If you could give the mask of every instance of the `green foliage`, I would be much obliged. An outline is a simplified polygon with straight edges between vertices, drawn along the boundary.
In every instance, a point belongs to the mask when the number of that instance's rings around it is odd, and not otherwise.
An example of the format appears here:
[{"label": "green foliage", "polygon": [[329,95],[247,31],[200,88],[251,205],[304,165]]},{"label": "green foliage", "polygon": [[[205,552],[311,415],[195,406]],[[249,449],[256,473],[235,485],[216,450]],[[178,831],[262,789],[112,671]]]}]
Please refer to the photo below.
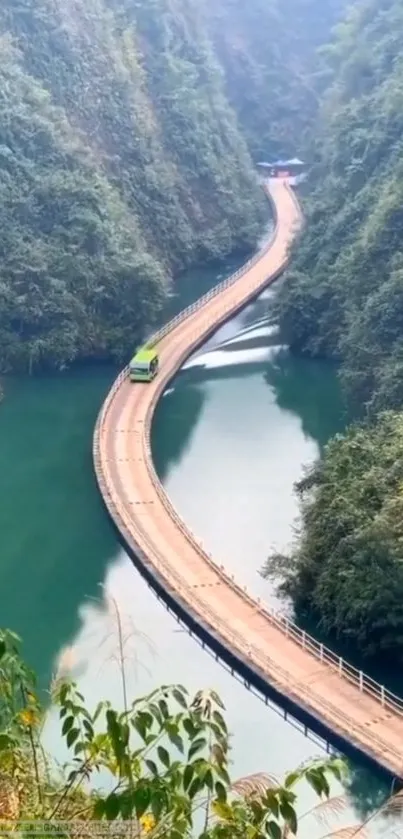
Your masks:
[{"label": "green foliage", "polygon": [[318,615],[323,629],[352,644],[366,656],[388,658],[399,666],[403,659],[403,558],[402,550],[403,522],[403,415],[387,412],[373,426],[352,426],[345,435],[334,438],[326,447],[323,460],[317,463],[300,484],[302,523],[301,534],[290,557],[268,560],[266,574],[280,568],[284,577],[283,589],[293,597],[297,610],[307,610]]},{"label": "green foliage", "polygon": [[[176,839],[193,836],[201,811],[204,825],[199,835],[204,839],[283,838],[297,833],[296,786],[303,778],[321,799],[330,794],[328,776],[340,779],[343,765],[339,760],[317,761],[287,775],[283,785],[263,775],[254,783],[246,779],[232,785],[230,781],[228,731],[223,715],[223,705],[215,692],[199,691],[192,700],[181,685],[162,686],[147,696],[136,699],[120,713],[107,702],[100,702],[92,714],[85,706],[83,697],[73,684],[64,681],[54,685],[53,700],[59,707],[60,729],[72,757],[59,778],[50,760],[43,754],[40,743],[43,714],[36,695],[34,678],[21,660],[18,638],[4,630],[0,635],[0,772],[8,800],[0,799],[0,818],[12,820],[37,819],[46,821],[79,819],[128,820],[136,824],[136,835],[148,834]],[[108,791],[90,789],[89,783],[105,769],[111,782]]]},{"label": "green foliage", "polygon": [[197,261],[221,258],[236,248],[248,250],[256,243],[266,212],[244,138],[240,135],[234,109],[255,157],[296,151],[317,107],[314,51],[336,19],[345,0],[332,0],[313,26],[319,0],[256,1],[246,5],[236,0],[201,5],[195,0],[93,0],[4,0],[0,6],[0,311],[0,372],[53,367],[60,370],[77,359],[125,359],[156,323],[173,275]]},{"label": "green foliage", "polygon": [[292,266],[279,293],[277,305],[284,338],[295,352],[337,359],[340,363],[340,376],[354,416],[367,419],[367,426],[350,429],[345,438],[333,441],[308,481],[314,490],[303,494],[301,538],[292,555],[290,569],[285,569],[286,585],[298,607],[314,611],[325,629],[354,644],[367,656],[386,656],[401,663],[403,646],[401,501],[402,423],[401,414],[380,414],[403,409],[403,241],[403,66],[401,47],[403,31],[403,6],[395,0],[365,0],[354,5],[331,45],[322,51],[329,86],[325,96],[313,151],[316,161],[312,174],[312,190],[306,201],[306,228],[295,248]]},{"label": "green foliage", "polygon": [[205,7],[206,22],[225,74],[227,95],[236,112],[253,157],[257,161],[290,155],[301,154],[317,111],[322,82],[318,75],[320,67],[315,50],[328,40],[331,28],[338,20],[346,3],[342,0],[327,0],[324,4],[314,0],[255,0],[246,4],[243,0],[206,0]]},{"label": "green foliage", "polygon": [[343,384],[355,410],[375,415],[379,410],[401,408],[403,393],[401,383],[403,343],[400,325],[403,308],[403,251],[402,246],[403,152],[403,64],[400,45],[403,32],[403,11],[400,3],[390,0],[380,3],[368,0],[355,5],[332,43],[323,53],[331,83],[325,96],[315,144],[316,165],[312,175],[313,191],[306,202],[306,230],[298,244],[292,268],[279,296],[279,313],[286,337],[295,350],[340,359]]},{"label": "green foliage", "polygon": [[0,256],[0,369],[5,371],[50,366],[61,368],[78,358],[125,358],[154,324],[163,303],[172,273],[197,260],[221,257],[237,247],[247,249],[254,245],[266,212],[249,157],[224,94],[222,81],[194,0],[154,0],[150,2],[91,0],[61,3],[56,0],[5,0],[0,9]]},{"label": "green foliage", "polygon": [[51,365],[59,368],[78,357],[107,356],[133,345],[133,336],[139,335],[152,322],[163,298],[163,274],[161,266],[146,252],[135,220],[124,205],[118,193],[95,167],[90,156],[71,133],[63,114],[52,105],[49,96],[39,84],[23,72],[16,52],[3,36],[0,53],[0,160],[0,216],[1,220],[0,241],[1,264],[0,283],[0,362],[3,370],[27,368],[31,370],[38,365]]}]

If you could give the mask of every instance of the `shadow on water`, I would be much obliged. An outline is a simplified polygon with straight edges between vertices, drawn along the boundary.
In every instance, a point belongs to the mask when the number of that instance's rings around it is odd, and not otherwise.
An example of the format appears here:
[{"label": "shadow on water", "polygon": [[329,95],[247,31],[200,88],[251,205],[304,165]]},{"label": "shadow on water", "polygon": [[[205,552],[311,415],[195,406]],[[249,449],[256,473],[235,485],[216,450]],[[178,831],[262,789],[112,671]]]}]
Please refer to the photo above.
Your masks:
[{"label": "shadow on water", "polygon": [[310,359],[294,358],[286,348],[275,355],[265,372],[265,380],[273,388],[277,404],[281,409],[293,412],[300,417],[304,433],[316,441],[321,453],[330,436],[343,431],[348,420],[337,379],[337,368],[329,364]]},{"label": "shadow on water", "polygon": [[[208,398],[208,394],[202,383],[220,380],[248,377],[253,373],[264,373],[267,365],[263,362],[257,362],[246,366],[242,363],[210,369],[195,366],[188,370],[184,370],[179,373],[158,404],[152,426],[152,450],[154,464],[158,475],[163,484],[166,481],[172,469],[179,466],[184,455],[191,445],[193,436],[202,418],[203,409]],[[229,347],[228,354],[232,353]]]},{"label": "shadow on water", "polygon": [[201,389],[195,384],[190,384],[186,387],[176,386],[171,390],[167,391],[158,406],[152,426],[152,450],[154,464],[159,478],[163,482],[167,479],[170,468],[178,464],[190,442],[197,425],[201,418],[205,395]]},{"label": "shadow on water", "polygon": [[[245,502],[241,484],[236,491],[237,482],[249,479],[248,492],[256,504],[262,491],[259,476],[255,487],[258,466],[255,462],[255,450],[257,444],[260,461],[273,434],[280,440],[282,463],[287,470],[289,460],[302,452],[314,452],[315,448],[299,448],[293,442],[290,452],[285,451],[281,434],[291,415],[300,421],[295,425],[294,437],[302,436],[315,442],[319,455],[330,436],[345,428],[348,417],[341,397],[335,368],[321,361],[317,362],[295,359],[279,344],[280,338],[270,313],[273,293],[266,293],[215,335],[202,349],[195,353],[172,383],[172,387],[160,404],[153,429],[153,446],[157,470],[164,483],[169,478],[169,491],[175,505],[197,535],[203,538],[209,550],[217,546],[217,555],[228,553],[226,567],[249,584],[245,569],[231,565],[236,559],[237,548],[227,526],[223,529],[213,522],[219,517],[221,497],[231,495],[232,513],[225,509],[221,519],[227,523],[231,514],[235,533],[239,517],[244,522]],[[365,818],[382,804],[390,789],[389,781],[363,764],[351,763],[351,775],[346,785],[346,793],[359,817]],[[228,426],[230,412],[228,399],[235,405],[247,393],[252,400],[251,418],[255,407],[259,412],[252,427],[258,438],[256,445],[249,433],[245,442],[245,429],[235,420]],[[228,479],[225,440],[230,435],[237,453],[234,463],[239,471],[248,453],[248,471]],[[250,533],[248,570],[253,565],[257,577],[259,564],[255,534]],[[210,469],[221,433],[223,442],[216,472]],[[262,520],[263,540],[269,553],[270,536],[265,534],[267,528]],[[263,382],[271,394],[267,402],[261,401]],[[187,498],[189,479],[194,476],[191,501]],[[264,494],[270,510],[270,493],[265,485]],[[211,443],[205,430],[210,422]],[[318,630],[312,625],[307,628],[316,636]],[[205,524],[211,520],[212,509],[215,513],[210,528]],[[264,432],[265,416],[270,428]],[[240,403],[238,413],[246,417]],[[256,384],[244,387],[248,379]],[[267,352],[253,362],[265,348]],[[277,414],[270,407],[275,403]],[[232,380],[231,391],[226,387]],[[209,467],[205,461],[207,451]]]},{"label": "shadow on water", "polygon": [[[32,378],[6,378],[5,397],[0,407],[0,524],[2,538],[2,554],[0,560],[0,589],[2,597],[1,625],[11,627],[23,638],[25,656],[37,672],[40,685],[48,686],[57,653],[76,633],[79,627],[79,608],[85,598],[99,594],[99,587],[117,550],[117,541],[96,488],[92,465],[92,436],[97,413],[118,370],[104,364],[92,364],[61,375],[45,375]],[[169,299],[163,318],[164,322],[238,268],[245,257],[238,254],[221,264],[193,269],[179,276],[175,284],[176,294]],[[195,393],[193,409],[190,397],[190,418],[196,420],[201,395]],[[186,440],[186,429],[177,425],[177,447],[182,432]]]},{"label": "shadow on water", "polygon": [[[189,445],[193,434],[201,418],[205,394],[194,380],[183,382],[182,375],[178,375],[159,402],[154,416],[151,435],[153,458],[157,473],[162,481],[166,480],[171,466],[178,463]],[[163,322],[167,321],[233,273],[247,259],[248,255],[242,257],[238,254],[228,258],[223,264],[218,265],[213,263],[202,270],[183,272],[176,280],[176,291],[168,301]]]},{"label": "shadow on water", "polygon": [[94,595],[117,543],[95,487],[91,459],[92,432],[99,406],[115,374],[114,368],[92,369],[91,376],[84,372],[61,376],[6,381],[6,396],[0,409],[0,529],[2,537],[2,552],[0,566],[0,588],[2,595],[1,624],[12,628],[23,637],[25,654],[37,673],[41,684],[48,684],[55,653],[62,640],[71,636],[78,627],[77,611],[84,592]]},{"label": "shadow on water", "polygon": [[[154,597],[145,597],[143,585],[125,556],[116,561],[117,544],[95,487],[91,463],[91,443],[96,414],[116,371],[110,368],[96,367],[64,376],[7,382],[6,397],[0,408],[0,523],[3,542],[0,564],[0,587],[2,595],[1,625],[13,627],[24,639],[25,655],[38,672],[41,685],[48,683],[56,654],[85,628],[91,640],[88,656],[82,654],[89,668],[87,688],[99,699],[99,685],[95,678],[99,664],[99,640],[104,621],[85,600],[97,594],[99,583],[114,578],[113,593],[139,624],[155,632],[162,650],[167,681],[179,661],[178,679],[185,682],[192,667],[195,687],[208,676],[213,684],[222,685],[214,661],[208,671],[203,660],[195,655],[193,641],[164,621]],[[186,450],[191,449],[213,392],[205,386],[219,377],[226,387],[231,378],[251,377],[253,389],[257,384],[262,401],[253,404],[262,436],[267,416],[260,417],[262,404],[271,412],[271,393],[281,411],[279,433],[288,413],[301,418],[304,434],[313,438],[322,446],[331,426],[330,392],[323,400],[315,389],[325,387],[330,368],[324,368],[323,380],[297,369],[291,372],[286,362],[281,376],[274,368],[270,357],[256,363],[238,364],[234,346],[227,352],[232,358],[228,369],[192,367],[179,376],[160,404],[153,430],[153,444],[158,472],[165,479],[169,471],[181,470]],[[228,704],[242,709],[234,723],[237,742],[242,741],[242,767],[255,768],[254,743],[260,743],[263,725],[267,725],[266,746],[257,768],[269,768],[273,761],[285,761],[284,769],[307,757],[306,746],[301,735],[290,738],[288,723],[273,724],[263,705],[261,716],[252,708],[242,686],[237,694],[232,682],[227,685]],[[375,775],[355,765],[349,789],[354,804],[363,814],[382,799],[387,788]],[[180,298],[171,298],[169,315],[186,305],[222,278],[211,270],[182,276]],[[229,554],[232,550],[231,535],[238,515],[217,517],[212,499],[206,501],[206,520],[215,520],[216,533],[227,540]],[[263,296],[239,318],[243,330],[265,321],[269,300]],[[228,425],[239,405],[236,380],[233,389],[221,391],[229,401],[224,419],[223,440],[228,439]],[[256,512],[263,524],[262,543],[268,545],[265,516],[269,504],[262,488],[260,492],[264,513]],[[212,348],[239,330],[236,322],[211,340]],[[240,467],[239,449],[230,441],[230,465]],[[251,353],[261,345],[248,337],[242,343],[243,351]],[[109,691],[117,687],[115,674],[108,671],[104,682]],[[254,441],[254,425],[242,432],[245,446]],[[243,448],[244,466],[251,478],[250,450]],[[220,448],[216,458],[222,476],[226,468]],[[328,430],[323,431],[322,410],[328,411]],[[238,266],[230,262],[221,271],[223,276]],[[285,449],[281,455],[294,458],[294,450]],[[298,424],[294,419],[289,432],[297,434]],[[251,567],[254,562],[253,544],[249,552]],[[319,398],[322,406],[320,416],[315,413]],[[197,504],[197,480],[193,488]],[[268,334],[266,344],[274,341]],[[294,398],[294,386],[300,395]],[[184,490],[189,495],[189,482]]]},{"label": "shadow on water", "polygon": [[363,821],[382,806],[387,796],[395,791],[395,787],[384,778],[380,779],[378,775],[371,770],[361,765],[357,765],[349,762],[349,775],[348,779],[345,783],[346,792],[353,802],[358,818]]}]

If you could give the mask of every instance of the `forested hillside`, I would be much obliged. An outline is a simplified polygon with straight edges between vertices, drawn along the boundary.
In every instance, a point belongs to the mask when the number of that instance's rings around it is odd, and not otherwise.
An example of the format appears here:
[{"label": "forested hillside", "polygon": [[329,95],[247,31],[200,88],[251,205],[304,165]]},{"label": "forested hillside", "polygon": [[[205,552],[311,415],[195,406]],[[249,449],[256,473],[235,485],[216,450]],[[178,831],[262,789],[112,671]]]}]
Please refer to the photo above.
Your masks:
[{"label": "forested hillside", "polygon": [[155,318],[171,275],[190,262],[224,255],[236,247],[252,247],[267,212],[246,148],[224,95],[222,80],[193,3],[162,0],[141,4],[92,0],[4,0],[0,9],[0,28],[3,32],[0,59],[1,119],[0,124],[0,188],[2,261],[0,339],[1,369],[31,368],[41,363],[61,366],[77,357],[127,355]]},{"label": "forested hillside", "polygon": [[206,23],[225,73],[227,95],[236,112],[245,137],[255,161],[272,159],[281,156],[301,155],[315,118],[326,76],[318,59],[317,49],[329,40],[331,29],[341,17],[348,0],[327,0],[321,3],[316,0],[233,0],[205,0]]},{"label": "forested hillside", "polygon": [[332,80],[322,108],[314,150],[316,162],[312,176],[313,189],[306,203],[306,228],[296,246],[292,267],[279,294],[278,304],[283,331],[294,352],[336,358],[353,418],[365,420],[363,425],[353,425],[344,436],[331,441],[322,460],[301,484],[301,531],[290,556],[279,561],[297,607],[314,613],[324,627],[368,655],[387,655],[400,664],[403,657],[403,598],[402,485],[403,444],[402,429],[403,385],[403,58],[401,50],[403,35],[403,5],[397,0],[368,0],[355,8],[324,55]]},{"label": "forested hillside", "polygon": [[44,361],[59,367],[78,356],[111,351],[125,338],[121,328],[125,322],[135,333],[143,323],[149,323],[162,297],[164,276],[161,265],[148,253],[137,221],[117,191],[94,165],[89,155],[72,132],[62,112],[53,107],[44,88],[23,72],[16,53],[4,36],[0,41],[0,242],[1,260],[0,283],[0,353],[2,369],[30,369]]},{"label": "forested hillside", "polygon": [[313,466],[298,486],[302,516],[300,533],[290,556],[269,559],[267,570],[281,573],[283,579],[282,588],[292,599],[298,613],[319,617],[322,631],[339,638],[363,655],[400,666],[403,660],[403,573],[402,550],[403,524],[403,415],[385,411],[378,422],[366,427],[352,426],[343,437],[335,437],[327,446],[324,458]]},{"label": "forested hillside", "polygon": [[302,132],[316,110],[314,46],[326,37],[343,0],[327,1],[325,14],[318,0],[272,0],[267,4],[254,0],[245,6],[236,0],[201,4],[194,0],[4,0],[0,5],[0,156],[1,269],[0,284],[0,371],[62,367],[76,359],[126,357],[155,321],[173,276],[186,266],[254,246],[267,212],[242,130],[253,154],[287,153],[299,147]]},{"label": "forested hillside", "polygon": [[327,61],[333,69],[333,81],[323,106],[316,144],[317,163],[313,175],[316,187],[306,205],[307,229],[297,246],[293,266],[280,299],[280,314],[285,333],[294,349],[316,355],[325,355],[341,359],[343,380],[355,408],[375,412],[381,409],[401,407],[403,399],[403,334],[401,329],[403,305],[403,58],[401,51],[403,32],[403,5],[395,0],[371,0],[355,10],[339,30],[339,37],[327,51]]}]

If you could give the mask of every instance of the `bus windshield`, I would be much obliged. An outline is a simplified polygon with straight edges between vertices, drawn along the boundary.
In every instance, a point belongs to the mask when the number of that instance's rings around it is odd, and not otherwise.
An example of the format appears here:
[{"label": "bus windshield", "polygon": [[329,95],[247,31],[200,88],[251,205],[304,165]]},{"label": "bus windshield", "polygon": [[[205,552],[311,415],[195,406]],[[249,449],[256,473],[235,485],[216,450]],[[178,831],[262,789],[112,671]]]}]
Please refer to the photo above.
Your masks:
[{"label": "bus windshield", "polygon": [[138,373],[144,373],[148,372],[149,367],[145,365],[144,366],[136,365],[130,365],[130,368],[131,372]]}]

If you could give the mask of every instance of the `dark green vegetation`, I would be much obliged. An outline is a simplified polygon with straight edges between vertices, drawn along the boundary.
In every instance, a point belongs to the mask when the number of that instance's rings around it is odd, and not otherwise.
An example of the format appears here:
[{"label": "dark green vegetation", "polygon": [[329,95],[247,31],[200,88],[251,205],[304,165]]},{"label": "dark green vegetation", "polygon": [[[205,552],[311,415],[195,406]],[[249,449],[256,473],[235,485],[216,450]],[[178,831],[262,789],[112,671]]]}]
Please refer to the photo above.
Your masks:
[{"label": "dark green vegetation", "polygon": [[76,358],[126,356],[156,318],[172,274],[192,261],[219,257],[235,248],[253,247],[266,211],[263,197],[256,183],[251,161],[224,95],[221,78],[194,4],[157,1],[152,3],[60,2],[56,0],[5,0],[0,11],[1,50],[0,55],[0,139],[1,289],[0,352],[2,370],[48,365],[62,367]]},{"label": "dark green vegetation", "polygon": [[[119,655],[122,689],[123,712],[117,712],[108,701],[100,701],[92,712],[86,707],[84,698],[73,683],[59,677],[52,686],[52,700],[59,712],[60,728],[69,753],[70,763],[57,768],[45,754],[41,743],[42,727],[46,713],[36,693],[35,677],[21,658],[18,637],[7,631],[0,631],[0,818],[14,822],[18,820],[65,821],[63,836],[82,834],[67,828],[70,820],[135,820],[135,837],[151,834],[154,839],[187,839],[195,834],[194,815],[201,812],[203,816],[199,836],[208,839],[242,839],[246,834],[255,839],[283,839],[298,832],[295,788],[301,780],[306,780],[318,797],[328,798],[330,793],[329,778],[341,779],[345,767],[340,760],[316,761],[287,775],[282,786],[274,777],[262,774],[231,783],[229,772],[229,734],[223,715],[224,706],[215,691],[199,690],[192,699],[181,685],[164,686],[129,702],[126,679],[126,663],[121,646]],[[112,790],[88,790],[88,782],[97,778],[102,770],[112,782]]]},{"label": "dark green vegetation", "polygon": [[60,370],[76,359],[124,359],[155,322],[173,276],[186,266],[253,247],[267,212],[247,148],[237,124],[236,112],[252,151],[257,156],[296,151],[318,103],[313,88],[315,46],[326,36],[343,0],[327,1],[325,15],[318,0],[242,4],[228,0],[217,6],[213,0],[202,7],[195,0],[3,0],[0,10],[0,262],[0,371],[53,367]]},{"label": "dark green vegetation", "polygon": [[136,217],[129,212],[123,198],[97,167],[89,151],[71,129],[62,110],[56,109],[44,87],[23,71],[20,56],[3,35],[0,52],[0,159],[1,274],[0,291],[0,355],[2,371],[48,365],[60,368],[76,358],[109,355],[120,346],[127,347],[142,326],[149,324],[163,296],[163,271],[161,266],[146,250]]},{"label": "dark green vegetation", "polygon": [[207,24],[225,74],[227,95],[236,112],[253,157],[256,161],[301,154],[318,108],[320,91],[323,85],[322,72],[316,51],[329,37],[330,30],[339,19],[346,4],[345,0],[327,0],[321,3],[315,0],[233,0],[206,0]]},{"label": "dark green vegetation", "polygon": [[302,485],[302,533],[286,571],[287,585],[298,605],[315,611],[323,626],[371,657],[388,654],[393,661],[403,661],[403,575],[402,508],[403,421],[401,411],[403,404],[403,60],[400,52],[403,34],[403,7],[397,0],[368,0],[353,10],[334,43],[324,52],[331,79],[324,101],[315,145],[316,163],[312,178],[313,189],[306,202],[307,228],[298,244],[292,267],[279,295],[278,306],[283,333],[295,352],[337,359],[346,396],[355,418],[364,420],[364,426],[352,427],[344,438],[334,440],[325,451],[324,459]]},{"label": "dark green vegetation", "polygon": [[[68,372],[63,376],[19,377],[7,382],[7,394],[0,412],[0,428],[2,561],[0,571],[3,625],[13,626],[24,639],[24,655],[36,671],[43,694],[60,662],[72,664],[72,673],[92,710],[99,697],[108,697],[118,706],[120,678],[113,653],[118,640],[117,626],[110,616],[109,597],[116,596],[122,614],[128,669],[129,698],[149,693],[156,685],[183,682],[193,694],[200,685],[215,686],[228,709],[226,719],[231,733],[231,776],[266,769],[281,778],[285,770],[317,752],[311,741],[262,703],[229,674],[185,632],[176,632],[177,624],[121,552],[102,507],[91,470],[91,436],[98,408],[114,377],[114,369],[99,365],[89,374],[88,367]],[[178,509],[209,550],[226,558],[228,569],[247,585],[256,581],[264,598],[268,584],[255,578],[267,550],[267,539],[285,542],[295,513],[289,480],[298,477],[300,464],[311,457],[316,440],[321,446],[340,425],[332,423],[330,414],[338,416],[337,384],[324,363],[289,358],[290,369],[284,364],[281,384],[277,377],[264,381],[264,365],[247,376],[241,367],[229,401],[226,380],[216,379],[216,369],[206,372],[203,387],[182,375],[172,394],[161,401],[161,425],[152,430],[158,445],[159,467],[168,480],[166,487]],[[375,811],[389,791],[382,777],[355,763],[346,790],[351,821]],[[204,291],[221,278],[195,269],[181,276],[183,292],[177,308],[192,302],[189,290],[201,287]],[[44,732],[44,747],[61,765],[67,757],[53,716]],[[204,491],[203,459],[210,438],[217,464],[214,494]],[[258,432],[246,439],[237,408],[245,402],[245,387],[258,422]],[[266,305],[262,299],[237,317],[234,333],[261,320]],[[239,464],[235,484],[230,477],[234,470],[222,466],[226,454],[219,441],[228,438],[228,428],[232,428],[228,449],[236,447]],[[222,527],[227,515],[240,522],[252,515],[253,543],[242,529]],[[283,432],[287,426],[278,470],[266,468]],[[277,473],[285,483],[281,497],[281,521],[274,536],[269,521],[276,522],[279,499]],[[303,788],[298,810],[303,813],[312,803]],[[272,412],[269,391],[273,385],[280,410]],[[206,402],[216,418],[213,424],[205,414]],[[193,476],[193,502],[189,501],[189,476]],[[179,423],[183,437],[182,446],[175,431]],[[221,494],[226,503],[215,516]],[[222,431],[217,443],[213,429]],[[267,500],[271,518],[265,516]],[[244,560],[246,553],[250,558],[247,569]],[[258,727],[259,738],[252,736]]]},{"label": "dark green vegetation", "polygon": [[279,301],[281,322],[290,345],[297,351],[341,359],[343,382],[356,410],[374,412],[387,408],[400,408],[403,400],[403,335],[401,327],[403,308],[403,214],[403,61],[400,52],[403,29],[403,7],[393,0],[369,1],[344,24],[336,41],[326,52],[333,80],[326,95],[316,141],[317,164],[313,174],[314,190],[306,203],[307,229],[298,245],[292,271],[283,286]]},{"label": "dark green vegetation", "polygon": [[351,427],[344,437],[338,435],[326,446],[323,460],[315,464],[298,486],[302,501],[302,533],[290,558],[278,557],[284,578],[283,589],[292,596],[298,612],[313,612],[320,616],[324,631],[343,638],[369,656],[378,655],[403,662],[403,569],[402,556],[403,516],[403,414],[385,413],[377,423],[369,427]]}]

